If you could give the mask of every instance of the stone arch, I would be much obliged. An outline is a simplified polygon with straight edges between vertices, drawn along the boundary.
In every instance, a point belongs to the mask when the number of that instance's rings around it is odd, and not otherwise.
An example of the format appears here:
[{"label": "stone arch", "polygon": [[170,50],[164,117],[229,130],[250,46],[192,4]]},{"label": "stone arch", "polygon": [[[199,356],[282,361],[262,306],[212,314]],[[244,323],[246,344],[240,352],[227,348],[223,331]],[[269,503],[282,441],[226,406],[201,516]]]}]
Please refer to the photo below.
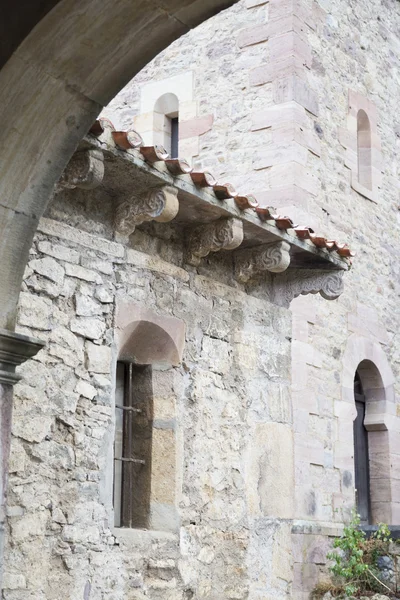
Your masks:
[{"label": "stone arch", "polygon": [[342,400],[348,403],[347,417],[353,421],[356,417],[356,411],[354,399],[354,378],[357,371],[359,375],[366,400],[364,425],[368,432],[370,471],[370,486],[372,522],[377,523],[383,521],[390,524],[395,524],[398,513],[398,506],[394,492],[394,488],[397,484],[394,466],[396,459],[395,455],[398,451],[397,437],[395,432],[396,410],[394,387],[394,377],[386,356],[381,346],[378,342],[354,334],[349,338],[343,358]]},{"label": "stone arch", "polygon": [[22,277],[34,233],[54,186],[79,142],[103,107],[141,68],[175,39],[220,10],[233,4],[236,0],[216,0],[211,3],[192,0],[166,0],[162,2],[139,0],[133,3],[122,0],[60,0],[34,28],[16,50],[0,72],[0,98],[3,120],[0,130],[1,144],[4,154],[0,163],[0,281],[0,327],[13,330],[15,326],[16,309]]}]

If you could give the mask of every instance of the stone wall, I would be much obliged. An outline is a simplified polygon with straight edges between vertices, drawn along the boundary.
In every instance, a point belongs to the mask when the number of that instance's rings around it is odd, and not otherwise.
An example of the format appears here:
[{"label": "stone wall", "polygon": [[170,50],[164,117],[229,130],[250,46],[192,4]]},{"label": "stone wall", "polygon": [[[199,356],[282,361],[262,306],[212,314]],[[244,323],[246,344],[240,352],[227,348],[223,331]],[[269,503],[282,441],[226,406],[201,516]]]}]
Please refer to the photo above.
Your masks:
[{"label": "stone wall", "polygon": [[[197,269],[183,264],[183,242],[169,225],[142,225],[125,244],[113,240],[112,207],[87,199],[83,190],[68,190],[56,195],[40,225],[32,247],[20,299],[18,331],[39,336],[47,346],[21,369],[23,379],[16,387],[7,517],[6,565],[3,596],[5,600],[58,600],[62,598],[92,600],[191,599],[291,598],[292,568],[290,540],[293,511],[293,441],[290,393],[290,351],[291,321],[289,311],[269,304],[260,286],[259,297],[250,296],[233,280],[230,255],[210,257]],[[176,478],[169,484],[176,487],[176,508],[180,524],[176,532],[123,530],[113,528],[112,493],[112,458],[114,415],[114,376],[117,358],[116,307],[120,301],[152,311],[162,318],[173,317],[186,323],[186,340],[181,364],[164,372],[163,383],[154,393],[159,403],[172,404],[176,420]]]},{"label": "stone wall", "polygon": [[[380,484],[372,489],[372,509],[375,519],[396,524],[400,521],[399,486],[400,427],[398,394],[400,390],[399,306],[400,276],[397,257],[399,253],[399,183],[398,178],[400,121],[397,103],[400,87],[399,40],[400,12],[397,0],[252,1],[244,0],[176,42],[147,67],[111,103],[104,114],[128,129],[140,108],[140,90],[149,83],[192,70],[194,74],[194,94],[200,115],[214,115],[212,129],[200,136],[199,156],[194,158],[194,165],[210,169],[218,178],[231,181],[240,191],[253,192],[262,204],[271,205],[335,239],[347,241],[356,252],[352,271],[346,277],[345,292],[336,303],[327,303],[317,297],[296,299],[292,304],[292,393],[295,448],[295,522],[293,530],[294,597],[306,599],[323,566],[329,536],[337,535],[354,502],[353,420],[355,412],[352,382],[359,363],[365,359],[377,367],[381,378],[370,421],[371,478]],[[349,151],[355,149],[349,107],[349,91],[376,106],[376,149],[383,148],[376,196],[366,197],[354,189]]]}]

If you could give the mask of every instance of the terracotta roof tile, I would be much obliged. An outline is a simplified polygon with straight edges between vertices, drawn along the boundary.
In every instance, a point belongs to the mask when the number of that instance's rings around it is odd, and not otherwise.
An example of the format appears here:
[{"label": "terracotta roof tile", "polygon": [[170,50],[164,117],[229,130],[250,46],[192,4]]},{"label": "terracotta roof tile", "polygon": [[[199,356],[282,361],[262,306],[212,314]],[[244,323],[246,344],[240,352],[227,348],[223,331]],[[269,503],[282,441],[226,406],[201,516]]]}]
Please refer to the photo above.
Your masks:
[{"label": "terracotta roof tile", "polygon": [[141,136],[135,131],[124,132],[116,130],[110,120],[100,117],[92,126],[88,132],[98,138],[106,129],[110,130],[115,144],[119,149],[124,150],[135,148],[139,150],[145,161],[151,164],[161,161],[165,163],[168,170],[172,175],[190,174],[193,184],[199,187],[207,187],[212,188],[216,197],[221,201],[233,199],[240,210],[250,210],[255,212],[262,221],[271,220],[281,230],[293,229],[297,237],[301,240],[309,240],[318,248],[323,248],[329,251],[336,251],[340,257],[349,259],[355,255],[347,245],[332,240],[328,240],[324,237],[315,233],[312,228],[305,226],[298,226],[294,224],[290,217],[277,214],[276,208],[270,207],[260,207],[254,196],[239,194],[230,183],[220,184],[209,171],[194,171],[187,160],[180,158],[171,159],[165,148],[159,145],[151,146],[144,146]]}]

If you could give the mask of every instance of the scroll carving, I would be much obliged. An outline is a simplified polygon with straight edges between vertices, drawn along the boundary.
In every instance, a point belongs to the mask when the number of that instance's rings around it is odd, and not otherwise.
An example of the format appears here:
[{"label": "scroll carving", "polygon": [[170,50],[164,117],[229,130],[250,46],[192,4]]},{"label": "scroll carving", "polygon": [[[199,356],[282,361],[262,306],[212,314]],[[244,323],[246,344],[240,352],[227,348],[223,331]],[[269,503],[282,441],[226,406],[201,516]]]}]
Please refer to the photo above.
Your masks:
[{"label": "scroll carving", "polygon": [[315,294],[319,293],[325,300],[335,300],[342,294],[344,287],[343,277],[344,271],[332,271],[297,269],[291,269],[285,273],[279,274],[274,277],[272,298],[275,303],[285,307],[289,307],[291,301],[300,295]]},{"label": "scroll carving", "polygon": [[97,149],[91,149],[77,152],[72,157],[62,175],[59,182],[59,187],[70,189],[78,188],[87,189],[93,189],[100,185],[104,176],[104,164],[102,151]]},{"label": "scroll carving", "polygon": [[284,240],[280,242],[258,246],[249,250],[245,250],[237,254],[235,258],[235,271],[237,279],[243,283],[246,283],[254,277],[266,271],[274,273],[280,273],[286,270],[290,263],[290,244]]},{"label": "scroll carving", "polygon": [[243,222],[238,219],[233,218],[229,219],[222,219],[207,225],[203,225],[193,230],[190,235],[188,241],[188,254],[187,259],[189,263],[196,266],[200,264],[202,258],[206,256],[211,252],[216,252],[222,250],[232,250],[238,247],[243,241]]},{"label": "scroll carving", "polygon": [[154,220],[160,222],[168,222],[175,218],[179,210],[178,191],[176,188],[167,185],[159,188],[152,189],[140,197],[134,196],[121,202],[117,208],[115,218],[115,228],[117,232],[123,235],[128,235],[132,234],[137,226],[144,222]]}]

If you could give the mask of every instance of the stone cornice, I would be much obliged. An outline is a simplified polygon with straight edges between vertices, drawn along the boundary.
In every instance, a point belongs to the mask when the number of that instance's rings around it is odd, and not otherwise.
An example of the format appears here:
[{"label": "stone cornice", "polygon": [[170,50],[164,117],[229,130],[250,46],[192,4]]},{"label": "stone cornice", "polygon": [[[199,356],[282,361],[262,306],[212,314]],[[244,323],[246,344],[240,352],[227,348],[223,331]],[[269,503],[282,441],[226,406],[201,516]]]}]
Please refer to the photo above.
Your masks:
[{"label": "stone cornice", "polygon": [[0,383],[10,384],[13,385],[19,381],[21,377],[15,373],[16,367],[36,355],[38,351],[44,347],[45,343],[41,340],[12,332],[4,329],[0,329]]},{"label": "stone cornice", "polygon": [[306,269],[337,269],[348,270],[349,265],[348,261],[341,258],[337,254],[326,249],[317,247],[308,239],[303,239],[295,233],[294,229],[282,229],[278,228],[274,219],[261,220],[255,211],[239,209],[233,197],[221,201],[216,196],[212,187],[205,187],[194,185],[190,174],[184,174],[174,177],[161,159],[153,165],[146,162],[139,150],[133,149],[126,152],[117,149],[91,136],[84,139],[82,143],[84,147],[96,147],[103,150],[106,171],[108,161],[115,164],[116,159],[120,164],[118,171],[122,174],[120,180],[108,181],[108,188],[112,190],[115,195],[127,199],[128,195],[128,185],[131,190],[132,182],[136,180],[141,188],[145,187],[152,188],[166,186],[170,186],[176,189],[179,202],[179,223],[186,227],[195,225],[203,227],[212,220],[231,218],[239,219],[243,225],[244,239],[251,241],[256,245],[268,244],[281,241],[287,241],[296,255],[296,266],[302,267],[302,261]]}]

